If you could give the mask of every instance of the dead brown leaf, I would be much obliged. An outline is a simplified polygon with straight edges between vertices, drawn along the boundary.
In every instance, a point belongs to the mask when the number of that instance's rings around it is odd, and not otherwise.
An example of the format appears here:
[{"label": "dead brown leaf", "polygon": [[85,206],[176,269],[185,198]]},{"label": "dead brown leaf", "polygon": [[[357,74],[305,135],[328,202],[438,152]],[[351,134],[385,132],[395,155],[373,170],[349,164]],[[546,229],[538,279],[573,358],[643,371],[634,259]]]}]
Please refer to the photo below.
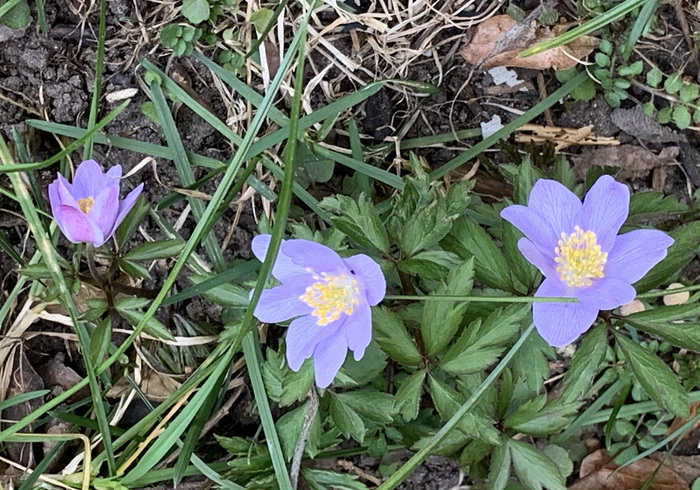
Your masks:
[{"label": "dead brown leaf", "polygon": [[[519,23],[507,15],[493,16],[475,27],[470,43],[462,48],[461,53],[465,60],[469,63],[487,68],[498,66],[505,66],[527,68],[541,70],[552,68],[558,70],[571,68],[577,65],[580,60],[592,52],[599,45],[599,39],[589,36],[583,36],[568,44],[525,58],[517,58],[518,54],[525,49],[552,39],[567,29],[563,26],[556,26],[552,29],[533,23]],[[506,44],[501,41],[507,36],[513,37]],[[505,49],[498,49],[500,43]]]},{"label": "dead brown leaf", "polygon": [[[580,479],[569,487],[569,490],[640,490],[661,464],[648,458],[643,458],[618,470],[619,466],[612,461],[606,450],[601,449],[590,454],[582,461],[580,471]],[[689,490],[688,484],[674,471],[666,465],[662,464],[648,490]]]},{"label": "dead brown leaf", "polygon": [[621,145],[595,149],[585,147],[580,154],[572,157],[574,165],[574,171],[579,178],[584,178],[591,166],[597,165],[618,167],[622,170],[619,175],[620,180],[644,178],[655,168],[661,166],[679,164],[676,160],[679,154],[679,147],[664,147],[658,155],[642,147],[631,145]]},{"label": "dead brown leaf", "polygon": [[686,456],[681,456],[664,452],[657,452],[650,455],[649,458],[663,463],[677,473],[680,477],[684,479],[690,487],[700,474],[700,455]]},{"label": "dead brown leaf", "polygon": [[[156,402],[162,402],[168,399],[182,384],[176,380],[171,376],[157,372],[148,368],[144,368],[141,381],[139,386],[148,400]],[[127,394],[132,388],[131,383],[125,378],[121,378],[112,387],[108,392],[106,396],[109,398],[118,398]]]}]

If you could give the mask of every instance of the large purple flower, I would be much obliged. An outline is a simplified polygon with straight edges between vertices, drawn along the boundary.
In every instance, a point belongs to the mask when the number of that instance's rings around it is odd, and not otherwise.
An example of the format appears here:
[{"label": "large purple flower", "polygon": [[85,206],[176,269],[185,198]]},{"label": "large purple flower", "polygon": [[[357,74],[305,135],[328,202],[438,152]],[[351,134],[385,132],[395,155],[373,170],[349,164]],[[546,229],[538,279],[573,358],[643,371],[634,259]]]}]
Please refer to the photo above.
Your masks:
[{"label": "large purple flower", "polygon": [[[254,313],[258,320],[267,323],[278,323],[294,318],[289,327],[286,338],[286,355],[291,370],[298,371],[306,358],[313,357],[316,384],[324,389],[332,382],[344,361],[348,348],[353,352],[355,360],[360,360],[371,340],[372,329],[371,306],[377,305],[385,296],[386,282],[379,265],[368,256],[361,254],[344,259],[326,246],[304,239],[283,240],[272,270],[272,275],[281,282],[279,286],[263,291]],[[252,249],[256,257],[262,261],[266,258],[271,235],[260,235],[253,238]]]},{"label": "large purple flower", "polygon": [[128,194],[124,200],[120,200],[120,182],[122,171],[121,165],[112,166],[105,175],[98,163],[93,160],[87,160],[78,165],[72,185],[60,173],[57,179],[49,185],[49,196],[53,216],[66,238],[73,243],[91,242],[98,247],[109,239],[134,205],[143,188],[142,183]]},{"label": "large purple flower", "polygon": [[627,187],[604,175],[590,189],[583,202],[559,182],[540,179],[533,187],[527,206],[516,205],[508,206],[500,215],[517,227],[526,236],[518,242],[518,247],[525,257],[542,272],[545,278],[535,295],[541,297],[564,297],[577,298],[580,303],[533,303],[533,321],[541,336],[552,346],[559,347],[569,344],[593,324],[600,310],[609,310],[630,302],[637,294],[631,284],[642,278],[650,269],[664,258],[673,239],[661,231],[644,229],[632,231],[618,236],[618,232],[628,216],[630,199]]}]

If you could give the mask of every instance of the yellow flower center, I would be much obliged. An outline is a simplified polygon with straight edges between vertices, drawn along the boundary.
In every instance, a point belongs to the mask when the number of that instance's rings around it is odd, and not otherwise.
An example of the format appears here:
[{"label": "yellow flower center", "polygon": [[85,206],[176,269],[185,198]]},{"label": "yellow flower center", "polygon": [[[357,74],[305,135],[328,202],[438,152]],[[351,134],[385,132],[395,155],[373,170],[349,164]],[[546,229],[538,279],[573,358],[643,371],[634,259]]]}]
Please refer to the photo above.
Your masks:
[{"label": "yellow flower center", "polygon": [[607,260],[607,253],[601,251],[601,247],[597,243],[597,238],[595,233],[591,231],[584,231],[577,225],[573,234],[567,235],[563,232],[555,250],[556,256],[555,260],[559,265],[556,269],[563,281],[570,287],[591,286],[593,279],[604,277],[604,265]]},{"label": "yellow flower center", "polygon": [[92,197],[86,197],[88,198],[80,199],[78,200],[78,204],[80,209],[83,213],[87,214],[91,211],[90,210],[94,203],[94,201]]},{"label": "yellow flower center", "polygon": [[357,281],[343,274],[338,276],[322,273],[321,276],[315,275],[312,277],[318,281],[306,288],[305,294],[299,297],[300,300],[306,303],[314,309],[312,315],[318,317],[318,324],[323,326],[338,319],[343,312],[350,316],[353,312],[355,306],[359,304],[359,289]]}]

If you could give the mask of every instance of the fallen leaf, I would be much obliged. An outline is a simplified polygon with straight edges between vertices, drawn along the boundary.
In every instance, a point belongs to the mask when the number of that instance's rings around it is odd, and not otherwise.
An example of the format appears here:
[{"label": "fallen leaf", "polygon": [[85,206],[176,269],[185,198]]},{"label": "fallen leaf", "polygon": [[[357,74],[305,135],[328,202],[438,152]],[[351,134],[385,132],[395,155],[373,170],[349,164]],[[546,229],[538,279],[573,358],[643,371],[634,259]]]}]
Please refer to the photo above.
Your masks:
[{"label": "fallen leaf", "polygon": [[658,462],[647,458],[643,458],[621,469],[610,457],[605,449],[600,449],[590,454],[582,461],[578,481],[569,486],[569,490],[640,490],[654,473],[658,469],[653,481],[647,488],[651,490],[689,490],[688,484],[674,471],[666,465]]},{"label": "fallen leaf", "polygon": [[[599,45],[599,39],[589,36],[583,36],[563,46],[556,48],[525,58],[517,58],[518,54],[525,49],[552,39],[566,30],[565,26],[556,26],[552,29],[533,23],[519,23],[507,15],[498,15],[490,18],[481,23],[475,28],[470,42],[461,49],[461,53],[465,60],[472,64],[486,68],[501,66],[528,68],[538,70],[550,69],[561,70],[571,68],[577,65],[580,60],[592,52]],[[504,38],[510,38],[504,43]]]},{"label": "fallen leaf", "polygon": [[585,147],[580,154],[571,157],[574,164],[573,170],[579,178],[583,179],[591,167],[595,165],[618,167],[622,170],[618,176],[621,180],[644,178],[655,168],[661,166],[679,164],[676,160],[679,154],[679,147],[664,147],[658,155],[642,147],[633,145],[621,145],[595,149]]},{"label": "fallen leaf", "polygon": [[[170,376],[145,368],[139,387],[148,400],[155,402],[162,402],[168,399],[182,384]],[[109,398],[118,398],[125,395],[130,392],[133,388],[130,382],[125,378],[120,378],[105,395]]]},{"label": "fallen leaf", "polygon": [[686,141],[685,136],[659,123],[653,118],[645,114],[641,106],[636,106],[630,109],[617,109],[613,110],[610,116],[610,120],[621,130],[632,136],[649,143],[661,143]]},{"label": "fallen leaf", "polygon": [[649,458],[663,463],[677,473],[680,477],[684,479],[690,487],[700,474],[700,455],[682,456],[665,452],[657,452],[650,455]]}]

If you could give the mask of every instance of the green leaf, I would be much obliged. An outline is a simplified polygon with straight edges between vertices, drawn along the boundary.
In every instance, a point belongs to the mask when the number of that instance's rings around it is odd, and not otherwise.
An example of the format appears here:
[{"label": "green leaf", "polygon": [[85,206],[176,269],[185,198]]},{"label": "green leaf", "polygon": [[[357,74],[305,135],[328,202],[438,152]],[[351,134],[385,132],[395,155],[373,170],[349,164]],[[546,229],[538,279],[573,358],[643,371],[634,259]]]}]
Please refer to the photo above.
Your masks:
[{"label": "green leaf", "polygon": [[405,256],[410,257],[422,250],[432,247],[445,237],[450,230],[453,221],[457,216],[448,214],[445,199],[438,199],[431,202],[425,206],[420,208],[411,216],[407,220],[404,225],[399,238],[399,244]]},{"label": "green leaf", "polygon": [[617,71],[620,76],[636,76],[640,74],[643,70],[643,66],[644,66],[642,61],[637,61],[628,66],[620,66]]},{"label": "green leaf", "polygon": [[388,234],[376,211],[366,196],[360,195],[357,203],[350,197],[338,195],[334,197],[324,199],[320,204],[321,208],[330,212],[335,215],[332,219],[334,226],[347,235],[361,246],[376,250],[384,253],[388,253],[390,245]]},{"label": "green leaf", "polygon": [[596,94],[596,85],[594,81],[590,78],[581,83],[580,85],[570,92],[570,96],[576,101],[589,101],[595,98]]},{"label": "green leaf", "polygon": [[[0,18],[0,22],[11,29],[22,29],[28,26],[31,20],[30,9],[27,0],[21,0]],[[4,0],[0,0],[0,7],[8,2]]]},{"label": "green leaf", "polygon": [[331,393],[330,398],[330,415],[336,428],[346,437],[350,437],[360,443],[364,442],[365,432],[366,432],[365,425],[362,419],[353,409],[346,405],[335,395]]},{"label": "green leaf", "polygon": [[180,253],[185,246],[185,242],[180,239],[170,239],[145,243],[134,248],[125,255],[125,258],[134,261],[150,261],[174,257]]},{"label": "green leaf", "polygon": [[[437,353],[451,341],[457,331],[467,306],[466,302],[458,302],[446,300],[425,301],[421,321],[421,332],[427,353],[432,356]],[[433,294],[440,295],[455,295],[460,296],[467,295],[471,290],[473,285],[474,265],[473,259],[469,259],[451,271],[446,281],[440,284]]]},{"label": "green leaf", "polygon": [[509,480],[511,464],[511,457],[509,447],[505,444],[503,444],[494,448],[491,457],[490,468],[488,476],[488,484],[486,488],[489,490],[503,490],[506,486]]},{"label": "green leaf", "polygon": [[661,213],[665,214],[670,213],[677,213],[687,211],[688,207],[684,204],[679,202],[674,196],[666,196],[660,192],[638,192],[631,195],[629,217],[635,217],[639,216],[639,221],[645,221]]},{"label": "green leaf", "polygon": [[296,151],[295,158],[295,176],[298,182],[304,187],[308,187],[311,182],[322,183],[328,182],[333,175],[335,167],[335,161],[319,156],[306,144],[300,144]]},{"label": "green leaf", "polygon": [[661,124],[666,124],[670,122],[672,117],[673,112],[673,108],[671,107],[666,107],[662,109],[657,113],[657,121]]},{"label": "green leaf", "polygon": [[510,270],[507,262],[502,252],[483,228],[470,218],[466,217],[460,217],[454,223],[449,233],[441,243],[444,249],[454,252],[463,260],[473,257],[475,261],[475,276],[481,282],[491,287],[507,291],[511,289]]},{"label": "green leaf", "polygon": [[642,105],[643,110],[644,114],[645,114],[650,117],[653,117],[656,111],[654,103],[652,100],[650,100]]},{"label": "green leaf", "polygon": [[104,359],[104,357],[108,350],[111,340],[112,326],[110,317],[107,317],[97,325],[90,338],[89,353],[94,365],[99,365]]},{"label": "green leaf", "polygon": [[[644,315],[645,312],[636,313],[624,318],[624,321],[635,327],[648,333],[658,335],[675,345],[684,348],[700,353],[700,323],[696,322],[679,322],[680,319],[688,317],[692,315],[682,313],[679,315],[673,314],[678,310],[678,306],[670,306],[649,310],[649,313],[654,313],[654,316]],[[683,307],[695,305],[677,305]],[[698,312],[693,312],[695,317]]]},{"label": "green leaf", "polygon": [[429,251],[420,252],[411,258],[400,261],[397,265],[398,269],[409,274],[417,276],[424,279],[439,280],[443,279],[461,260],[453,253],[440,250],[431,250]]},{"label": "green leaf", "polygon": [[440,365],[444,370],[453,374],[468,374],[482,371],[495,362],[506,347],[508,342],[519,330],[521,321],[529,314],[530,305],[515,304],[497,310],[487,317],[482,325],[481,319],[474,320],[453,344],[442,359]]},{"label": "green leaf", "polygon": [[694,82],[689,84],[684,84],[681,88],[679,92],[679,96],[680,100],[684,103],[688,103],[697,98],[700,94],[700,86]]},{"label": "green leaf", "polygon": [[513,413],[509,415],[503,423],[504,428],[512,428],[519,432],[528,434],[537,437],[541,437],[560,432],[569,425],[573,418],[577,413],[581,403],[562,404],[557,400],[547,404],[547,395],[543,394],[534,398],[518,407]]},{"label": "green leaf", "polygon": [[[280,438],[280,442],[283,453],[287,462],[291,461],[304,423],[309,407],[308,401],[303,404],[292,411],[288,412],[278,419],[275,425],[278,434]],[[313,440],[309,437],[305,450],[310,450],[312,454],[317,448],[307,445]],[[319,427],[317,414],[314,414],[314,418],[310,424],[316,423]]]},{"label": "green leaf", "polygon": [[636,379],[652,399],[660,406],[683,418],[688,418],[689,410],[685,391],[678,382],[675,375],[667,365],[659,358],[623,335],[615,332],[616,341],[625,358],[626,364]]},{"label": "green leaf", "polygon": [[618,93],[617,93],[613,91],[609,91],[604,93],[604,97],[610,107],[615,108],[619,108],[621,105],[621,99]]},{"label": "green leaf", "polygon": [[610,55],[613,53],[613,45],[609,40],[605,39],[603,39],[598,46],[600,51],[605,54]]},{"label": "green leaf", "polygon": [[126,259],[120,259],[118,262],[119,268],[123,271],[128,275],[134,278],[150,279],[150,274],[148,270],[144,267],[136,263]]},{"label": "green leaf", "polygon": [[[500,433],[494,426],[494,421],[483,415],[472,411],[465,414],[459,422],[457,426],[464,434],[470,437],[480,439],[490,444],[495,446],[500,444]],[[461,405],[465,401],[457,392],[435,378],[431,374],[429,381],[431,396],[438,412],[443,420],[447,421],[458,411]]]},{"label": "green leaf", "polygon": [[610,57],[604,53],[600,52],[597,52],[594,57],[596,64],[600,67],[605,68],[610,66]]},{"label": "green leaf", "polygon": [[517,228],[510,223],[503,220],[503,252],[506,259],[507,263],[513,274],[528,290],[532,290],[539,275],[537,268],[530,263],[522,254],[517,246],[518,240],[524,236]]},{"label": "green leaf", "polygon": [[403,418],[407,422],[413,420],[418,416],[420,405],[420,401],[423,390],[422,388],[426,373],[424,370],[419,370],[403,381],[396,392],[394,404],[396,410]]},{"label": "green leaf", "polygon": [[144,220],[150,209],[150,205],[146,198],[142,195],[140,195],[134,206],[116,230],[116,235],[118,243],[121,249],[133,235]]},{"label": "green leaf", "polygon": [[664,83],[664,90],[670,94],[674,94],[679,92],[683,84],[681,73],[679,72],[672,75],[668,77]]},{"label": "green leaf", "polygon": [[193,24],[197,24],[208,19],[210,14],[210,8],[208,0],[183,0],[181,13],[185,17]]},{"label": "green leaf", "polygon": [[543,448],[544,454],[552,460],[559,470],[560,474],[563,478],[566,478],[573,473],[574,466],[568,451],[560,446],[552,444],[549,444]]},{"label": "green leaf", "polygon": [[601,324],[587,333],[583,338],[580,346],[572,358],[570,366],[564,377],[564,391],[562,392],[561,399],[563,403],[568,403],[580,400],[587,394],[597,374],[605,365],[603,362],[608,345],[607,338],[607,329],[605,325]]},{"label": "green leaf", "polygon": [[270,9],[266,8],[261,8],[251,14],[250,21],[254,26],[257,32],[259,33],[263,32],[266,27],[272,20],[274,15],[274,11]]},{"label": "green leaf", "polygon": [[655,65],[652,69],[647,72],[646,78],[646,82],[650,87],[655,88],[659,86],[663,79],[663,73]]},{"label": "green leaf", "polygon": [[423,359],[406,328],[397,315],[385,307],[375,307],[372,311],[373,333],[373,338],[388,355],[398,362],[405,365],[417,365],[421,363]]},{"label": "green leaf", "polygon": [[311,490],[326,490],[330,489],[347,490],[368,490],[366,486],[361,482],[357,481],[358,477],[344,473],[338,473],[328,470],[312,468],[303,468],[301,471],[305,481]]},{"label": "green leaf", "polygon": [[514,378],[523,378],[525,387],[534,393],[539,392],[543,382],[549,375],[549,367],[548,358],[554,358],[555,350],[545,342],[540,335],[533,335],[528,337],[514,357],[513,364]]},{"label": "green leaf", "polygon": [[391,423],[396,412],[394,405],[394,399],[392,395],[371,389],[365,389],[361,390],[351,391],[336,394],[335,398],[364,418],[363,419],[373,423],[382,425]]},{"label": "green leaf", "polygon": [[[250,291],[232,283],[224,283],[201,293],[203,297],[221,306],[229,307],[232,306],[248,306]],[[214,274],[203,274],[201,275],[193,275],[189,276],[189,280],[196,285],[213,278]]]},{"label": "green leaf", "polygon": [[[174,340],[173,336],[167,328],[157,319],[151,316],[148,320],[143,331],[157,338],[168,340]],[[141,311],[124,308],[118,301],[115,307],[117,312],[129,322],[132,326],[136,327],[146,315]]]},{"label": "green leaf", "polygon": [[680,129],[685,129],[690,126],[691,122],[691,115],[687,107],[683,106],[677,106],[673,111],[673,120],[676,125]]},{"label": "green leaf", "polygon": [[[341,373],[345,376],[340,376],[334,381],[334,386],[339,387],[347,386],[350,387],[355,387],[369,383],[380,375],[383,375],[387,364],[387,355],[382,350],[376,341],[372,341],[368,346],[362,359],[356,362],[352,355],[347,357],[342,367]],[[342,381],[347,379],[348,383]]]},{"label": "green leaf", "polygon": [[507,445],[511,456],[513,468],[516,475],[522,484],[527,488],[531,490],[540,490],[544,488],[548,490],[566,490],[564,477],[562,478],[558,469],[554,463],[546,456],[532,445],[511,439],[509,439]]}]

